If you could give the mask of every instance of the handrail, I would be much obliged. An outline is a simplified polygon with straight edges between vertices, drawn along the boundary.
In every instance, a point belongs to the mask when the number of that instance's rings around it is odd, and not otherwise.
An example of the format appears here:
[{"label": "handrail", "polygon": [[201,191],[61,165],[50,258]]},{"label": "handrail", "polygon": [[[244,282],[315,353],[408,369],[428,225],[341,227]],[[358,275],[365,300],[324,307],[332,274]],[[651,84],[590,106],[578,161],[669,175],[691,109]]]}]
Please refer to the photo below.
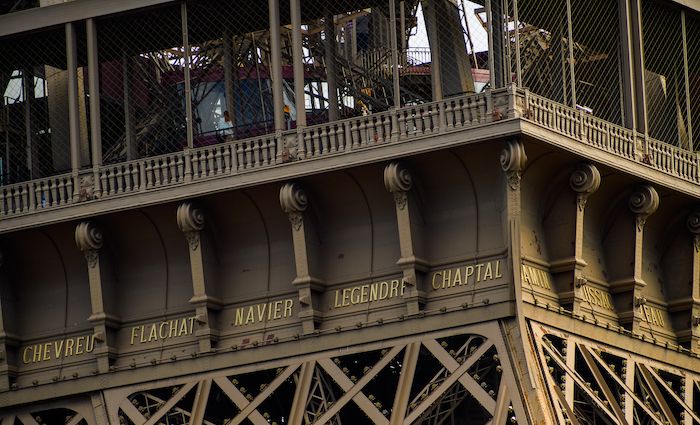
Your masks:
[{"label": "handrail", "polygon": [[637,134],[631,130],[605,121],[580,110],[565,106],[522,89],[510,87],[478,94],[469,94],[347,119],[181,151],[83,170],[76,174],[68,173],[0,187],[0,217],[9,217],[91,201],[186,184],[190,182],[249,172],[293,161],[309,160],[389,143],[398,143],[509,118],[520,117],[580,142],[629,160],[643,163],[652,168],[693,183],[700,183],[700,155]]}]

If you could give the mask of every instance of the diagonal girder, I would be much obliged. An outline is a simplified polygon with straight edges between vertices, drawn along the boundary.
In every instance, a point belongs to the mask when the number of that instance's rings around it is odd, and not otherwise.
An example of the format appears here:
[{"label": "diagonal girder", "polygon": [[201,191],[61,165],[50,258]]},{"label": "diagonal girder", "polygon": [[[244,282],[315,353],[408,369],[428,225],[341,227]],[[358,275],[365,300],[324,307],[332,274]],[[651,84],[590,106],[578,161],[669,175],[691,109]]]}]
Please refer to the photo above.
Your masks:
[{"label": "diagonal girder", "polygon": [[[700,423],[700,415],[694,411],[692,407],[687,404],[682,398],[678,396],[674,390],[670,388],[656,371],[651,367],[646,368],[649,372],[657,381],[674,399],[686,412],[686,414],[689,414],[694,421]],[[691,386],[692,389],[692,383]]]},{"label": "diagonal girder", "polygon": [[[435,350],[438,354],[432,353],[452,374],[445,380],[418,406],[406,417],[404,424],[411,424],[417,420],[425,410],[427,410],[446,391],[455,383],[459,381],[472,395],[475,395],[469,389],[475,385],[482,391],[484,390],[468,375],[469,380],[461,380],[469,368],[489,349],[494,345],[486,340],[461,365],[454,360],[434,339],[428,341],[424,341],[424,345],[432,352]],[[451,359],[454,363],[445,364],[440,358],[446,356]],[[487,409],[492,415],[495,408],[495,401],[486,394],[492,403],[491,410]],[[457,367],[453,368],[456,363]],[[444,354],[440,353],[440,349]]]},{"label": "diagonal girder", "polygon": [[257,407],[268,397],[288,378],[299,368],[300,364],[297,364],[289,366],[281,373],[268,385],[265,388],[255,399],[242,408],[240,413],[227,424],[229,425],[237,425],[244,421],[250,414],[257,410]]},{"label": "diagonal girder", "polygon": [[319,365],[332,377],[345,393],[341,398],[319,418],[315,425],[321,425],[327,423],[351,398],[375,423],[388,425],[389,421],[384,416],[361,391],[368,382],[370,382],[405,346],[395,346],[381,359],[355,384],[328,358],[318,360]]},{"label": "diagonal girder", "polygon": [[[482,406],[489,414],[493,415],[495,410],[496,402],[470,375],[466,374],[461,376],[458,380]],[[422,343],[431,353],[450,373],[454,373],[458,369],[460,365],[436,340],[427,340]],[[469,364],[469,368],[493,345],[490,341],[485,340],[480,347],[465,360],[463,364]]]},{"label": "diagonal girder", "polygon": [[[224,393],[238,408],[242,410],[250,404],[250,403],[242,393],[225,377],[218,377],[214,379],[214,381]],[[256,409],[249,415],[248,419],[255,425],[269,425],[266,419]]]},{"label": "diagonal girder", "polygon": [[196,384],[196,382],[191,382],[186,384],[185,384],[168,400],[146,421],[144,425],[154,425],[176,405]]}]

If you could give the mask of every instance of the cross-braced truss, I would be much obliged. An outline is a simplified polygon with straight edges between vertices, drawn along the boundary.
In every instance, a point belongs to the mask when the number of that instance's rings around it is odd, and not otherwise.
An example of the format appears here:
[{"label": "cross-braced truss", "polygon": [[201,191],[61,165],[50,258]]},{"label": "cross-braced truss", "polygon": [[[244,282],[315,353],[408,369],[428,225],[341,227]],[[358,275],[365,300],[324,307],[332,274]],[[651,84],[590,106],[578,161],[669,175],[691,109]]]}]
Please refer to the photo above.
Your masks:
[{"label": "cross-braced truss", "polygon": [[700,425],[700,375],[672,367],[632,353],[622,351],[556,331],[542,325],[532,327],[540,368],[560,424],[617,424]]},{"label": "cross-braced truss", "polygon": [[222,424],[233,425],[251,422],[256,425],[277,424],[432,424],[499,424],[514,423],[517,416],[524,415],[513,373],[508,362],[500,362],[509,356],[498,324],[494,322],[462,329],[461,333],[425,335],[419,338],[401,340],[392,345],[378,343],[347,350],[327,352],[311,358],[227,371],[217,375],[208,374],[193,380],[150,384],[105,393],[112,423],[133,424]]}]

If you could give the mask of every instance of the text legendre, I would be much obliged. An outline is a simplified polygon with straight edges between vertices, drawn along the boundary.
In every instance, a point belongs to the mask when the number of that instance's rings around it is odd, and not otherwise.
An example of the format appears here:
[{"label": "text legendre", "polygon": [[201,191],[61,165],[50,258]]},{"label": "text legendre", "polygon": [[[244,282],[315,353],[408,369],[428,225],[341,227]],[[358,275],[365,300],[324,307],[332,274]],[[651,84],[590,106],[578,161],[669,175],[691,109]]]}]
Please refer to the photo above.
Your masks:
[{"label": "text legendre", "polygon": [[334,304],[333,308],[340,308],[358,304],[367,303],[395,298],[403,295],[406,285],[405,281],[396,279],[391,281],[374,282],[367,284],[359,285],[343,289],[335,290],[334,299]]},{"label": "text legendre", "polygon": [[432,274],[431,283],[433,290],[443,289],[466,285],[474,284],[491,280],[502,277],[501,260],[480,263],[473,265],[462,266],[455,268],[445,269],[437,271]]},{"label": "text legendre", "polygon": [[144,343],[162,340],[184,336],[191,335],[193,331],[195,317],[184,317],[186,318],[175,319],[132,327],[131,330],[130,344],[139,343]]}]

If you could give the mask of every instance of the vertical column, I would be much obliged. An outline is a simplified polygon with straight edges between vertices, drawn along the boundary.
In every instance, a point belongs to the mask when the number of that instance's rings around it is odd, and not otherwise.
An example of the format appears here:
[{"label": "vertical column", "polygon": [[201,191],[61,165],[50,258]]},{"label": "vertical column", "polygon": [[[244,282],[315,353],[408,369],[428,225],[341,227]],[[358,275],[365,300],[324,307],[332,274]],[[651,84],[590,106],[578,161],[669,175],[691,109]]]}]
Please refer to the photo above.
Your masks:
[{"label": "vertical column", "polygon": [[[234,76],[233,41],[232,34],[226,30],[223,35],[223,47],[224,59],[223,63],[224,69],[225,97],[226,95],[226,108],[230,121],[229,123],[233,129],[232,134],[235,134],[236,122],[235,104],[234,95]],[[238,72],[237,66],[234,72]]]},{"label": "vertical column", "polygon": [[[0,276],[0,391],[8,391],[10,388],[10,371],[15,367],[10,365],[10,359],[18,356],[13,352],[16,348],[14,346],[18,345],[19,341],[13,335],[13,329],[15,321],[11,309],[12,300],[9,283],[6,278],[7,273],[3,272]],[[5,267],[3,254],[0,252],[0,268]]]},{"label": "vertical column", "polygon": [[268,0],[270,29],[270,54],[272,87],[273,93],[274,117],[274,124],[276,132],[286,129],[284,117],[283,89],[281,55],[281,39],[279,9],[279,0]]},{"label": "vertical column", "polygon": [[302,330],[304,334],[314,333],[317,324],[321,318],[321,312],[317,309],[319,305],[318,294],[323,291],[323,283],[318,277],[318,268],[317,264],[318,252],[318,244],[313,242],[319,240],[311,220],[307,217],[308,200],[306,193],[298,183],[290,182],[284,184],[280,190],[280,204],[283,211],[287,214],[291,224],[295,259],[296,272],[297,276],[292,283],[298,289],[300,306],[299,317],[302,324]]},{"label": "vertical column", "polygon": [[203,232],[205,225],[204,211],[196,204],[190,201],[186,201],[179,205],[177,212],[177,223],[179,228],[184,234],[188,244],[193,291],[193,295],[189,302],[195,307],[198,326],[195,336],[199,342],[199,352],[209,352],[218,339],[218,331],[215,327],[217,314],[223,304],[216,296],[216,287],[214,279],[214,271],[207,260],[211,255],[209,251],[213,251],[213,245],[204,237]]},{"label": "vertical column", "polygon": [[491,3],[491,12],[488,17],[489,21],[489,27],[493,33],[489,40],[492,42],[492,50],[489,50],[489,57],[493,56],[493,67],[490,71],[494,74],[494,81],[495,85],[491,88],[496,88],[503,87],[505,83],[504,66],[505,61],[504,46],[504,37],[503,32],[504,26],[503,19],[504,12],[501,0],[493,0]]},{"label": "vertical column", "polygon": [[631,326],[631,331],[635,332],[639,330],[641,322],[644,320],[644,314],[642,308],[646,301],[642,291],[646,284],[643,280],[642,272],[643,262],[643,244],[644,226],[648,217],[656,211],[659,205],[659,196],[655,189],[650,185],[644,184],[637,187],[629,199],[628,205],[630,210],[635,216],[634,262],[633,275],[627,288],[617,288],[620,289],[626,289],[631,297],[630,303],[633,307],[633,311],[623,312],[619,314],[621,323],[626,324]]},{"label": "vertical column", "polygon": [[623,108],[623,122],[624,126],[630,129],[636,129],[636,120],[635,97],[634,54],[633,44],[635,39],[632,36],[633,27],[631,16],[631,2],[636,0],[618,0],[618,17],[620,32],[620,57],[621,61],[620,65]]},{"label": "vertical column", "polygon": [[591,163],[582,163],[577,165],[569,180],[570,187],[575,192],[576,196],[574,248],[573,259],[573,273],[569,282],[573,282],[573,306],[572,311],[579,313],[581,300],[585,298],[583,292],[583,286],[587,281],[583,271],[587,265],[583,257],[584,229],[584,225],[585,207],[589,196],[595,192],[599,188],[601,180],[600,174],[597,168]]},{"label": "vertical column", "polygon": [[132,61],[124,52],[122,55],[122,72],[123,94],[123,102],[125,121],[125,134],[127,154],[127,160],[132,160],[138,158],[138,152],[136,142],[136,138],[134,109],[132,105],[130,93],[131,87],[131,75],[133,71]]},{"label": "vertical column", "polygon": [[407,314],[411,315],[419,313],[426,301],[426,290],[424,280],[424,274],[428,268],[427,261],[421,258],[423,243],[421,220],[419,216],[418,206],[414,199],[411,190],[413,183],[413,179],[408,169],[401,162],[392,162],[384,168],[384,180],[385,188],[393,195],[395,203],[401,256],[397,263],[403,269],[403,282],[405,286],[403,297],[405,301]]},{"label": "vertical column", "polygon": [[292,35],[293,67],[294,79],[295,106],[297,117],[296,119],[297,129],[300,129],[306,126],[305,95],[304,89],[305,83],[303,52],[301,26],[301,13],[300,0],[290,0],[290,4]]},{"label": "vertical column", "polygon": [[325,53],[326,71],[328,89],[329,121],[334,121],[338,119],[339,106],[338,99],[337,74],[336,67],[336,40],[334,16],[327,8],[324,12]]},{"label": "vertical column", "polygon": [[78,95],[77,66],[77,44],[75,27],[73,23],[67,23],[65,25],[67,56],[68,96],[69,131],[71,168],[74,178],[74,200],[77,200],[79,194],[78,173],[81,167],[80,158],[80,131],[79,118]]},{"label": "vertical column", "polygon": [[690,335],[690,350],[696,354],[700,354],[700,208],[689,215],[687,221],[687,227],[691,235],[692,245],[692,277],[691,281],[692,291],[692,305],[690,321],[691,330]]},{"label": "vertical column", "polygon": [[630,10],[630,24],[629,24],[632,55],[632,74],[634,78],[634,98],[636,121],[636,129],[639,133],[646,134],[648,130],[648,126],[646,106],[646,97],[644,79],[645,68],[644,63],[643,35],[642,33],[641,0],[629,0]]},{"label": "vertical column", "polygon": [[567,0],[566,6],[567,28],[567,36],[568,40],[567,44],[568,50],[568,57],[570,80],[571,105],[569,106],[575,107],[577,103],[576,96],[575,64],[574,57],[574,44],[572,22],[571,0]]},{"label": "vertical column", "polygon": [[390,16],[390,28],[391,46],[392,68],[393,92],[393,103],[395,108],[400,108],[401,106],[400,86],[399,75],[398,48],[397,36],[396,9],[395,0],[389,0]]},{"label": "vertical column", "polygon": [[689,69],[687,37],[686,14],[685,10],[681,9],[682,38],[684,71],[684,79],[685,91],[684,95],[686,102],[686,112],[688,143],[688,150],[693,151],[694,149],[694,144],[693,131],[690,94],[690,88]]},{"label": "vertical column", "polygon": [[438,101],[443,99],[442,80],[440,61],[440,50],[439,37],[437,27],[436,7],[435,2],[441,0],[421,0],[422,5],[429,37],[431,60],[431,80],[433,101]]},{"label": "vertical column", "polygon": [[191,93],[190,57],[191,53],[189,44],[188,27],[187,5],[184,0],[181,4],[181,23],[183,47],[183,51],[185,94],[186,120],[187,134],[187,147],[191,149],[193,146],[193,117]]},{"label": "vertical column", "polygon": [[116,333],[119,327],[119,319],[108,312],[114,310],[115,295],[111,260],[101,252],[104,241],[103,232],[94,222],[84,221],[77,225],[75,231],[75,239],[77,247],[82,251],[87,261],[92,315],[88,319],[93,326],[93,335],[95,343],[94,353],[97,364],[97,370],[102,373],[109,371],[110,361],[117,355],[116,340]]},{"label": "vertical column", "polygon": [[28,178],[31,179],[34,177],[33,164],[33,135],[31,119],[31,105],[34,98],[33,80],[34,80],[31,68],[27,67],[22,70],[22,81],[24,104],[24,117],[26,146],[26,165],[28,172]]},{"label": "vertical column", "polygon": [[89,99],[90,125],[91,157],[91,161],[93,168],[93,177],[95,194],[98,198],[101,192],[100,187],[99,168],[102,164],[101,122],[100,107],[99,76],[99,67],[97,37],[97,31],[94,19],[91,18],[86,20],[88,67]]}]

